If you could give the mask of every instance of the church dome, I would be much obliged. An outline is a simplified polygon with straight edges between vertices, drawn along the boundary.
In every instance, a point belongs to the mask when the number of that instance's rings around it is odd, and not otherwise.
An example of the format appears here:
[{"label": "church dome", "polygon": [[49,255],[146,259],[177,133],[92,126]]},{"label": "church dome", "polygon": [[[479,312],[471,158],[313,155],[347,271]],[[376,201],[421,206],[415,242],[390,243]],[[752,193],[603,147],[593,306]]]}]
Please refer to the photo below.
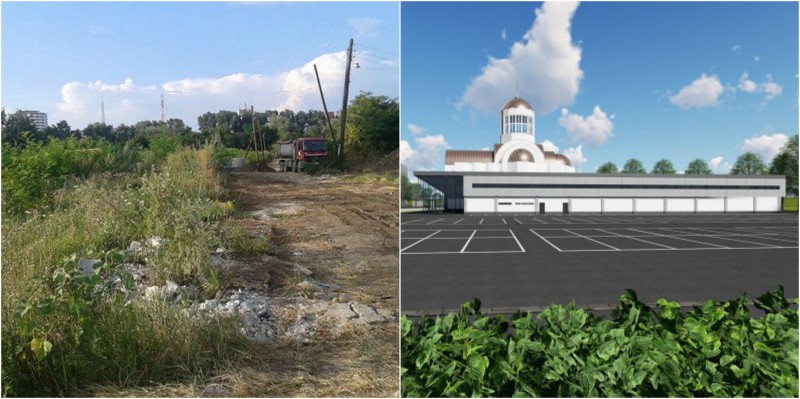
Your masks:
[{"label": "church dome", "polygon": [[511,153],[509,158],[509,162],[534,162],[534,156],[528,151],[524,149],[518,149]]},{"label": "church dome", "polygon": [[506,103],[502,110],[504,110],[521,107],[523,107],[532,111],[533,111],[533,109],[531,105],[525,100],[521,98],[517,97],[515,97]]}]

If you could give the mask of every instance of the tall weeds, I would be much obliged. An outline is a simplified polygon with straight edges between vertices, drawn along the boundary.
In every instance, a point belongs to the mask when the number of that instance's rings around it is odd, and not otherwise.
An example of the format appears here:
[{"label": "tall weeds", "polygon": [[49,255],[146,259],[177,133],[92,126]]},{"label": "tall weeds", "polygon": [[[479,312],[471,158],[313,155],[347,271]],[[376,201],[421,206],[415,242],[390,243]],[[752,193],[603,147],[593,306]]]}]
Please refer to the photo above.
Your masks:
[{"label": "tall weeds", "polygon": [[[213,147],[200,150],[183,149],[170,154],[160,167],[151,169],[141,175],[102,173],[83,180],[64,180],[65,187],[55,191],[51,198],[52,206],[40,207],[25,214],[4,212],[2,230],[2,337],[3,355],[2,376],[5,395],[75,395],[85,384],[114,384],[126,386],[169,380],[210,370],[242,343],[231,320],[197,320],[159,302],[135,301],[126,305],[118,296],[86,296],[80,284],[65,288],[53,284],[64,281],[64,258],[70,256],[92,258],[113,249],[124,249],[132,241],[158,237],[163,245],[148,259],[151,284],[161,284],[169,279],[177,282],[199,284],[209,295],[220,289],[222,281],[209,256],[221,242],[217,223],[230,209],[218,201],[223,192],[223,182],[210,163]],[[52,346],[43,359],[37,351],[43,341]],[[7,194],[4,188],[3,201],[6,206]],[[78,276],[70,275],[77,282],[81,281]],[[7,177],[4,164],[4,184]]]}]

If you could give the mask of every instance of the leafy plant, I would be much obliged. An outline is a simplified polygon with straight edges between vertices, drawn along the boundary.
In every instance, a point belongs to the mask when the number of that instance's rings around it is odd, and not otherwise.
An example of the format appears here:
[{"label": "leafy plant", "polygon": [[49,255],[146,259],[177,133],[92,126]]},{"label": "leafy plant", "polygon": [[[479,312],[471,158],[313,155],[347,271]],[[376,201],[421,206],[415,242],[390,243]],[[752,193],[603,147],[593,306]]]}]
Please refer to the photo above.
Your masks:
[{"label": "leafy plant", "polygon": [[480,300],[463,305],[460,312],[434,318],[424,317],[414,322],[403,316],[401,322],[401,380],[403,397],[419,397],[498,396],[502,397],[565,396],[623,397],[634,396],[686,397],[693,396],[798,396],[798,314],[784,297],[783,287],[773,292],[769,292],[754,300],[755,306],[765,312],[765,317],[751,318],[745,296],[723,302],[711,301],[684,313],[678,303],[660,299],[654,309],[639,301],[632,289],[621,296],[618,307],[607,320],[575,307],[574,303],[565,306],[553,305],[535,317],[528,313],[516,312],[508,323],[502,316],[491,317],[480,314]]}]

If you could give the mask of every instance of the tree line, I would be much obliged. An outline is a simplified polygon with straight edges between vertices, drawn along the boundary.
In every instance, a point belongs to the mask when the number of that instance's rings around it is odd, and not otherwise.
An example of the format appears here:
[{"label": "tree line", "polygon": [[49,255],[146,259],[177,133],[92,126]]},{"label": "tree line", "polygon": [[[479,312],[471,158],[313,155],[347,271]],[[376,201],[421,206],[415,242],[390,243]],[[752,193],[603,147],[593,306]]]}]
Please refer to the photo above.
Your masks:
[{"label": "tree line", "polygon": [[[798,134],[789,138],[768,166],[757,153],[747,152],[739,156],[732,167],[730,173],[736,175],[761,175],[766,174],[787,176],[787,195],[797,196],[798,192]],[[635,158],[627,159],[621,170],[614,162],[607,162],[598,167],[596,173],[611,174],[617,173],[630,174],[644,174],[648,173],[641,161]],[[689,163],[684,173],[688,175],[712,175],[713,172],[705,160],[698,158]],[[675,174],[676,170],[672,162],[668,159],[661,159],[655,163],[650,174]]]},{"label": "tree line", "polygon": [[[284,110],[267,110],[263,112],[249,110],[206,112],[198,117],[198,132],[180,119],[174,118],[163,121],[151,120],[141,121],[131,125],[122,124],[114,126],[98,122],[91,123],[82,129],[73,129],[64,119],[39,131],[24,111],[18,111],[8,114],[2,109],[2,143],[17,148],[31,142],[46,143],[51,140],[65,139],[70,137],[100,139],[130,146],[135,145],[146,149],[154,139],[165,136],[171,136],[185,146],[198,146],[216,135],[227,148],[246,149],[252,140],[254,129],[268,146],[278,141],[287,141],[302,137],[321,136],[333,141],[340,136],[338,115],[332,118],[333,133],[328,127],[325,112],[317,110],[300,111]],[[378,152],[385,153],[398,148],[399,126],[399,104],[397,100],[384,96],[376,96],[369,92],[362,92],[350,101],[346,137],[346,149],[353,152]]]}]

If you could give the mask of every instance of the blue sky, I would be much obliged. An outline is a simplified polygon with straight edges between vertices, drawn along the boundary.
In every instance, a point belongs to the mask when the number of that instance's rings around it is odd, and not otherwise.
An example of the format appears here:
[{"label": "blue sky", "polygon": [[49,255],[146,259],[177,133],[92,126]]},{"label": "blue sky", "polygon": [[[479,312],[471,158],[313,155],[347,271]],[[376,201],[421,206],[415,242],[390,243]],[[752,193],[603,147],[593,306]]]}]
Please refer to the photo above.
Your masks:
[{"label": "blue sky", "polygon": [[59,3],[3,2],[2,7],[2,104],[10,113],[17,109],[33,109],[48,112],[50,124],[65,118],[75,129],[100,120],[100,100],[105,101],[106,122],[114,125],[159,118],[159,96],[164,92],[167,117],[178,117],[196,128],[197,117],[205,111],[235,110],[246,102],[260,109],[288,108],[297,110],[322,109],[311,63],[318,64],[327,100],[336,109],[340,108],[344,69],[345,50],[350,37],[355,41],[355,60],[362,68],[352,70],[351,94],[363,90],[392,97],[399,96],[399,5],[395,2],[373,3],[269,3],[219,2]]},{"label": "blue sky", "polygon": [[621,167],[631,156],[640,159],[649,171],[658,159],[669,158],[680,172],[694,158],[704,158],[719,173],[726,173],[739,155],[747,150],[759,153],[768,163],[787,137],[798,133],[798,3],[628,3],[587,2],[579,5],[530,3],[437,3],[415,2],[402,4],[402,101],[401,158],[411,169],[443,170],[444,148],[481,149],[499,142],[499,110],[514,94],[515,81],[520,80],[521,97],[530,100],[536,112],[536,141],[548,140],[571,158],[581,172],[591,172],[608,160]]}]

